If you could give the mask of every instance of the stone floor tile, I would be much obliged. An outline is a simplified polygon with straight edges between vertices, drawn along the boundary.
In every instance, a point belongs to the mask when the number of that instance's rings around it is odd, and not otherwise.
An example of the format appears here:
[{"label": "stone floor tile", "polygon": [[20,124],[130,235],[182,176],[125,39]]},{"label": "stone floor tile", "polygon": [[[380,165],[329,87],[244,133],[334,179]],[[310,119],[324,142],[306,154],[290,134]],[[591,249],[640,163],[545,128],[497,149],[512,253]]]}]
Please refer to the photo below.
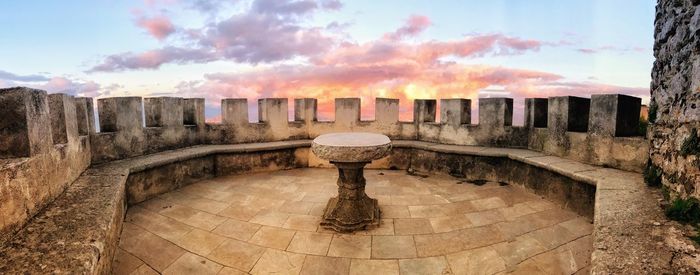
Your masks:
[{"label": "stone floor tile", "polygon": [[538,211],[532,208],[526,203],[519,203],[512,206],[504,208],[500,208],[498,209],[505,219],[509,221],[512,221],[519,217],[537,212]]},{"label": "stone floor tile", "polygon": [[175,205],[173,204],[175,203],[156,197],[154,198],[153,198],[138,204],[137,206],[142,207],[146,209],[154,212],[158,212],[171,207]]},{"label": "stone floor tile", "polygon": [[461,251],[465,249],[465,244],[459,231],[455,231],[442,233],[419,235],[414,236],[417,252],[419,257],[424,257],[444,255]]},{"label": "stone floor tile", "polygon": [[574,234],[562,226],[558,225],[554,225],[528,233],[528,235],[535,239],[541,244],[548,249],[553,249],[561,245],[568,243],[576,238],[575,234]]},{"label": "stone floor tile", "polygon": [[172,218],[179,221],[183,221],[187,219],[196,214],[199,210],[194,209],[186,206],[176,204],[172,204],[172,206],[161,209],[157,213],[167,217]]},{"label": "stone floor tile", "polygon": [[532,231],[537,230],[537,226],[529,219],[526,217],[520,217],[512,221],[507,221],[495,224],[496,227],[503,236],[506,241],[513,240],[517,237]]},{"label": "stone floor tile", "polygon": [[228,204],[221,202],[203,198],[188,198],[190,199],[178,200],[180,204],[199,210],[214,214],[219,212],[228,207]]},{"label": "stone floor tile", "polygon": [[476,212],[469,213],[465,214],[465,215],[470,222],[470,226],[474,227],[488,225],[498,223],[506,220],[498,209],[494,209],[496,210],[491,210]]},{"label": "stone floor tile", "polygon": [[318,256],[308,255],[305,260],[300,274],[309,275],[318,275],[322,274],[327,275],[336,275],[334,274],[342,275],[349,274],[350,263],[350,259],[346,258],[341,258]]},{"label": "stone floor tile", "polygon": [[262,226],[252,237],[249,241],[250,243],[269,248],[273,248],[281,250],[285,250],[294,236],[295,231],[276,227]]},{"label": "stone floor tile", "polygon": [[543,199],[541,200],[537,200],[526,202],[525,204],[531,208],[538,212],[553,209],[558,207],[553,203]]},{"label": "stone floor tile", "polygon": [[356,259],[352,259],[351,262],[349,275],[367,275],[371,274],[394,275],[400,275],[398,260],[376,260]]},{"label": "stone floor tile", "polygon": [[161,274],[146,264],[143,264],[133,272],[132,271],[131,275],[159,275]]},{"label": "stone floor tile", "polygon": [[460,236],[466,250],[490,245],[506,241],[504,237],[496,227],[492,225],[488,225],[490,226],[485,226],[465,229],[459,231]]},{"label": "stone floor tile", "polygon": [[535,261],[531,259],[529,259],[517,265],[509,274],[518,275],[527,275],[548,274],[546,272],[539,268],[539,267]]},{"label": "stone floor tile", "polygon": [[[146,231],[128,223],[124,223],[124,227],[123,231],[127,234],[121,238],[119,247],[145,262],[145,263],[160,273],[168,266],[183,254],[185,253],[185,250],[170,242],[152,233]],[[158,250],[158,254],[153,252]]]},{"label": "stone floor tile", "polygon": [[393,218],[391,219],[400,218],[410,218],[410,213],[407,206],[400,206],[386,205],[382,205],[384,206],[380,206],[381,214],[380,213],[381,218]]},{"label": "stone floor tile", "polygon": [[416,247],[412,236],[372,236],[372,259],[388,259],[411,258],[416,257]]},{"label": "stone floor tile", "polygon": [[536,240],[530,236],[526,235],[517,237],[514,241],[499,243],[492,246],[501,258],[503,258],[508,269],[510,271],[514,270],[517,265],[529,258],[543,252],[548,250]]},{"label": "stone floor tile", "polygon": [[223,216],[235,219],[242,221],[248,221],[257,215],[258,212],[260,212],[260,209],[248,206],[231,205],[216,214]]},{"label": "stone floor tile", "polygon": [[227,238],[210,232],[199,229],[194,229],[173,242],[183,248],[193,253],[201,255],[205,255],[209,253],[214,249],[227,240]]},{"label": "stone floor tile", "polygon": [[433,233],[431,224],[429,220],[424,218],[399,218],[394,220],[394,227],[395,235],[405,235],[428,234]]},{"label": "stone floor tile", "polygon": [[222,270],[216,275],[245,275],[250,274],[233,268],[227,267],[223,267]]},{"label": "stone floor tile", "polygon": [[302,254],[298,254],[274,249],[267,249],[265,252],[257,262],[250,273],[253,274],[299,274],[306,256]]},{"label": "stone floor tile", "polygon": [[298,253],[317,255],[326,255],[332,239],[332,234],[298,231],[294,236],[291,242],[287,248],[287,251]]},{"label": "stone floor tile", "polygon": [[576,264],[575,258],[570,250],[560,250],[558,251],[549,251],[538,255],[532,258],[541,270],[548,274],[572,274],[579,270]]},{"label": "stone floor tile", "polygon": [[409,275],[416,274],[414,275],[431,274],[452,274],[449,266],[444,256],[437,257],[416,258],[412,259],[400,259],[399,261],[400,273],[403,275]]},{"label": "stone floor tile", "polygon": [[129,253],[120,248],[117,248],[112,265],[112,275],[127,275],[133,272],[137,269],[144,264],[141,260]]},{"label": "stone floor tile", "polygon": [[484,247],[460,252],[447,255],[446,257],[453,273],[456,274],[493,274],[504,271],[506,270],[506,266],[503,260],[492,247]]},{"label": "stone floor tile", "polygon": [[482,211],[487,210],[507,207],[508,206],[501,198],[495,197],[490,197],[488,198],[487,198],[475,200],[470,201],[470,202],[473,207],[475,211]]},{"label": "stone floor tile", "polygon": [[298,201],[290,201],[283,204],[280,208],[279,206],[279,211],[284,213],[304,215],[308,215],[314,206],[316,204],[312,202]]},{"label": "stone floor tile", "polygon": [[218,273],[222,269],[222,265],[211,261],[203,257],[190,253],[185,253],[161,273],[167,275],[202,274],[203,275],[211,274],[213,275]]},{"label": "stone floor tile", "polygon": [[282,227],[289,217],[290,214],[274,211],[261,211],[254,217],[249,222],[253,223],[270,226]]},{"label": "stone floor tile", "polygon": [[367,230],[363,231],[355,232],[356,234],[365,235],[394,235],[395,232],[394,227],[394,219],[386,219],[382,218],[381,220],[380,218],[380,225],[377,227]]},{"label": "stone floor tile", "polygon": [[331,242],[327,255],[332,257],[361,258],[369,259],[371,256],[371,249],[372,237],[364,235],[340,234],[335,234]]},{"label": "stone floor tile", "polygon": [[434,232],[439,233],[448,232],[466,228],[471,227],[471,223],[469,219],[463,214],[458,214],[458,215],[430,218],[431,225]]},{"label": "stone floor tile", "polygon": [[192,230],[193,227],[153,212],[144,209],[136,206],[132,213],[131,207],[125,220],[127,222],[132,223],[145,229],[159,236],[168,240],[175,240]]},{"label": "stone floor tile", "polygon": [[309,215],[290,214],[287,220],[282,227],[295,230],[308,231],[315,232],[318,228],[321,221],[321,217]]},{"label": "stone floor tile", "polygon": [[310,215],[321,217],[324,213],[326,205],[326,203],[313,203],[313,206],[309,212],[309,216]]},{"label": "stone floor tile", "polygon": [[265,248],[260,247],[240,241],[231,239],[225,242],[210,253],[207,257],[208,258],[219,263],[241,270],[249,271],[266,250]]},{"label": "stone floor tile", "polygon": [[214,215],[206,212],[199,211],[189,218],[183,221],[183,223],[205,230],[210,231],[212,230],[222,223],[228,219],[223,216]]},{"label": "stone floor tile", "polygon": [[233,219],[229,219],[224,222],[215,228],[212,232],[226,237],[240,240],[244,241],[248,241],[261,227],[261,225],[245,222]]},{"label": "stone floor tile", "polygon": [[565,228],[571,232],[577,237],[591,234],[593,231],[593,223],[589,222],[587,218],[579,217],[581,218],[576,218],[560,223],[559,225]]}]

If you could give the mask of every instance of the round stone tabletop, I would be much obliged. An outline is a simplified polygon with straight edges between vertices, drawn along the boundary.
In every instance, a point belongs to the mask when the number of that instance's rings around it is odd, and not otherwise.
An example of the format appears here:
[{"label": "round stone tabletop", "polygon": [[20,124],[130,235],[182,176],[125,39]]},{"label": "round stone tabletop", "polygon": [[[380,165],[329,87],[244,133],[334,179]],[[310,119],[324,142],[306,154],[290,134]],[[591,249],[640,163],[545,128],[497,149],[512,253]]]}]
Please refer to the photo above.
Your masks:
[{"label": "round stone tabletop", "polygon": [[334,133],[321,135],[314,139],[312,145],[312,152],[320,158],[335,162],[368,162],[386,156],[391,148],[391,141],[386,135],[371,133],[352,132],[348,133]]}]

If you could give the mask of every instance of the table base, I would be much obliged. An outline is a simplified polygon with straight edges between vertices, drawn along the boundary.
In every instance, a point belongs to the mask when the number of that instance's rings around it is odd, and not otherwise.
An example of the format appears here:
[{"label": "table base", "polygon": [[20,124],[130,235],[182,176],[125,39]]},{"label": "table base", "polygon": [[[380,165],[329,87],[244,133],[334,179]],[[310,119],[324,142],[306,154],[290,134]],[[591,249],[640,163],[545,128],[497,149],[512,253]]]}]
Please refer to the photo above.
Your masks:
[{"label": "table base", "polygon": [[367,196],[365,192],[365,186],[366,182],[363,173],[363,168],[369,162],[351,163],[331,162],[337,167],[339,172],[338,187],[338,196],[330,199],[326,207],[321,224],[322,227],[340,232],[350,232],[372,228],[379,225],[380,217],[380,211],[377,200]]}]

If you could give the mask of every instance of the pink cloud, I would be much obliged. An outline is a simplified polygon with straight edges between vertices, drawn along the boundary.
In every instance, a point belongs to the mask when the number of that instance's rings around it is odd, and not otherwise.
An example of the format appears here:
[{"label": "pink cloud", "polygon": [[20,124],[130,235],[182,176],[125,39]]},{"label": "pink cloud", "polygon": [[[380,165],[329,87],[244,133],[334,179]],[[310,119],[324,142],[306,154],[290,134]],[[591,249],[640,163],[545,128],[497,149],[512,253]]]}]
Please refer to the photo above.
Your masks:
[{"label": "pink cloud", "polygon": [[419,34],[432,24],[430,19],[426,16],[420,15],[412,15],[406,20],[405,25],[398,29],[394,32],[386,34],[384,38],[391,39],[402,39],[402,38],[415,36]]},{"label": "pink cloud", "polygon": [[164,16],[156,16],[151,18],[143,17],[139,18],[136,22],[138,26],[143,28],[150,34],[154,37],[159,40],[163,40],[176,31],[175,27],[170,20],[170,19]]}]

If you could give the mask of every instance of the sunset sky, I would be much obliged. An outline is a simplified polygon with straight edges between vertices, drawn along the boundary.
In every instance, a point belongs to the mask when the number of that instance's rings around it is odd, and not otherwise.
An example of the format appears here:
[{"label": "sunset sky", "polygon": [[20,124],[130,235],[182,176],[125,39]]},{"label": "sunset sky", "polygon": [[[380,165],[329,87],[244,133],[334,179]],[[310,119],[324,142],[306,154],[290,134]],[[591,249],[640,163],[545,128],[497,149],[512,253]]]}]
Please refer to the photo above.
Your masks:
[{"label": "sunset sky", "polygon": [[4,1],[0,13],[0,87],[25,86],[95,98],[115,96],[169,96],[206,98],[208,120],[217,121],[221,98],[248,98],[251,120],[257,118],[256,99],[265,97],[318,98],[320,119],[333,119],[333,97],[362,97],[362,118],[373,119],[375,97],[400,98],[402,120],[411,120],[412,100],[418,98],[471,98],[475,117],[478,97],[503,96],[515,98],[515,124],[522,124],[523,98],[562,95],[589,96],[593,93],[623,93],[641,97],[647,103],[652,62],[654,0],[534,0],[530,1],[464,0],[460,1],[378,0],[138,0],[50,1]]}]

